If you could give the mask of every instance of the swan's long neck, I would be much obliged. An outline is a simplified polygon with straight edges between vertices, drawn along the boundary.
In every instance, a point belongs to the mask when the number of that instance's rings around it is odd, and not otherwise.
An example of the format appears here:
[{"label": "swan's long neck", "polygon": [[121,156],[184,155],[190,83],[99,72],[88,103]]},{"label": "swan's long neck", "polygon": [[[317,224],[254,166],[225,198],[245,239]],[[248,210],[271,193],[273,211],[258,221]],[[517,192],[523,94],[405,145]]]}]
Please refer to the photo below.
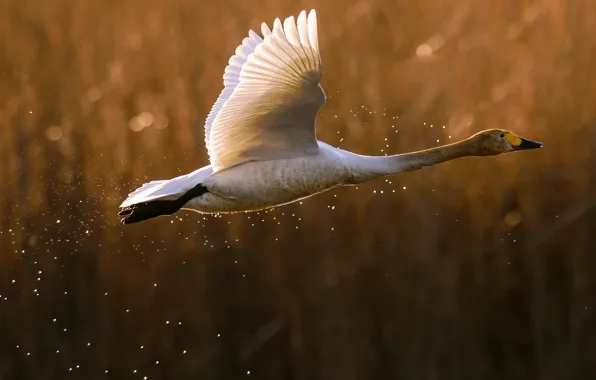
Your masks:
[{"label": "swan's long neck", "polygon": [[352,180],[356,183],[361,183],[382,176],[413,171],[426,167],[435,165],[461,157],[478,155],[469,139],[462,141],[434,148],[410,153],[387,156],[365,156],[357,155],[349,160],[349,164],[352,174]]}]

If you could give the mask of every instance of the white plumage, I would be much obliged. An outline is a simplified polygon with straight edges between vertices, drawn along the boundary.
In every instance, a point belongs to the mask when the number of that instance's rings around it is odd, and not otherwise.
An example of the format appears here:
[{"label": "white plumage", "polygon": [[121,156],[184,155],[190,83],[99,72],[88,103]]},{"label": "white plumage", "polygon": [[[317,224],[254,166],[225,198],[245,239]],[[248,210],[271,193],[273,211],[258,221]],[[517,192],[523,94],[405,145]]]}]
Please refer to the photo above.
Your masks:
[{"label": "white plumage", "polygon": [[168,180],[156,180],[144,184],[139,188],[130,193],[124,202],[119,207],[126,208],[141,202],[148,202],[156,200],[173,200],[177,199],[214,172],[210,166],[205,166],[191,173]]},{"label": "white plumage", "polygon": [[212,167],[215,173],[246,162],[271,160],[316,154],[317,143],[313,126],[318,108],[326,101],[319,83],[322,75],[317,34],[316,14],[313,10],[306,19],[305,11],[300,14],[296,23],[293,17],[287,18],[283,26],[279,19],[275,20],[272,31],[263,23],[262,30],[264,40],[251,31],[230,60],[224,75],[224,89],[207,120],[206,142]]},{"label": "white plumage", "polygon": [[[376,157],[359,155],[335,148],[316,140],[315,118],[319,109],[326,101],[321,85],[322,67],[319,48],[316,13],[313,9],[308,15],[303,10],[296,20],[292,17],[274,21],[272,31],[264,22],[261,29],[262,37],[251,30],[230,59],[223,76],[224,87],[206,119],[205,126],[205,141],[211,164],[188,174],[169,180],[151,181],[132,192],[120,206],[125,225],[162,215],[169,215],[183,208],[207,213],[249,211],[258,210],[295,201],[339,185],[355,184],[385,175],[414,170],[465,155],[489,155],[525,148],[514,144],[511,132],[495,130],[486,131],[460,143],[409,154]],[[485,147],[487,141],[495,146]]]}]

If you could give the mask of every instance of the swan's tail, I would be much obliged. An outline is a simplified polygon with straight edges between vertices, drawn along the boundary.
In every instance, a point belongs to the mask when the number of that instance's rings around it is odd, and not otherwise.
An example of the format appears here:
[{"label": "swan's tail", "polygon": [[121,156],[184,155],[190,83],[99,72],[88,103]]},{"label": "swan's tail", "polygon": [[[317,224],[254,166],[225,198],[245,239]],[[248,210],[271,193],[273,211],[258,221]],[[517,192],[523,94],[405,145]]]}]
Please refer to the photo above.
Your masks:
[{"label": "swan's tail", "polygon": [[198,184],[177,199],[173,200],[154,200],[146,202],[138,203],[132,205],[124,208],[118,214],[126,217],[121,219],[122,223],[126,225],[142,221],[164,215],[171,215],[179,210],[191,199],[199,196],[207,192],[206,188],[200,184]]},{"label": "swan's tail", "polygon": [[190,199],[200,196],[208,191],[206,187],[202,185],[203,180],[213,172],[210,166],[206,166],[189,174],[180,176],[170,180],[162,180],[149,182],[129,194],[129,195],[120,206],[121,210],[118,215],[126,217],[121,220],[123,224],[131,224],[163,215],[170,215],[176,212],[186,204]]}]

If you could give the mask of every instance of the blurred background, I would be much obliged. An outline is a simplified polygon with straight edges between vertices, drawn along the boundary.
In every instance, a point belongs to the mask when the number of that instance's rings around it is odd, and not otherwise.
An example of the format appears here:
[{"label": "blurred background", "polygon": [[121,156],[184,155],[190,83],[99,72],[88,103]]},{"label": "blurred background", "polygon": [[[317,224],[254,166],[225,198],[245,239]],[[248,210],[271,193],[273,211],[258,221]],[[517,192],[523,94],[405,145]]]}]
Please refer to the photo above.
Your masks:
[{"label": "blurred background", "polygon": [[[559,379],[596,379],[596,170],[596,3],[592,0],[328,0],[324,1],[70,0],[3,0],[0,11],[0,379]],[[361,154],[401,153],[455,141],[487,128],[505,128],[546,145],[542,150],[485,158],[468,158],[350,188],[339,188],[295,204],[256,214],[206,216],[188,211],[125,227],[119,223],[118,206],[126,194],[147,180],[171,178],[209,164],[203,141],[203,122],[222,87],[222,74],[227,61],[249,30],[310,8],[317,8],[327,102],[317,117],[319,139]]]}]

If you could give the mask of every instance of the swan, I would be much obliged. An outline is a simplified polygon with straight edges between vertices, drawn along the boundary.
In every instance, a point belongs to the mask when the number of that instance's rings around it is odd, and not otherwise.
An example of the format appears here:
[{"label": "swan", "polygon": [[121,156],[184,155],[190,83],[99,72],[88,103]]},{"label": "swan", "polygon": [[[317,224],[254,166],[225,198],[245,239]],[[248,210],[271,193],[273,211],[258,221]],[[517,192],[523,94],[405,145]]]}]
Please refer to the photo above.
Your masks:
[{"label": "swan", "polygon": [[224,87],[205,120],[205,142],[211,164],[191,173],[168,180],[151,181],[130,193],[120,206],[123,224],[132,224],[162,215],[170,215],[181,209],[193,210],[201,213],[226,213],[256,211],[290,203],[339,186],[354,185],[383,176],[412,171],[466,156],[488,156],[542,147],[541,143],[528,140],[506,130],[494,129],[482,131],[462,141],[417,152],[387,156],[366,156],[339,149],[317,140],[315,130],[315,118],[326,97],[320,84],[322,69],[318,39],[316,11],[312,9],[308,14],[303,10],[297,18],[289,17],[282,23],[279,18],[274,21],[272,31],[265,22],[261,27],[262,37],[251,30],[230,59],[223,76]]}]

